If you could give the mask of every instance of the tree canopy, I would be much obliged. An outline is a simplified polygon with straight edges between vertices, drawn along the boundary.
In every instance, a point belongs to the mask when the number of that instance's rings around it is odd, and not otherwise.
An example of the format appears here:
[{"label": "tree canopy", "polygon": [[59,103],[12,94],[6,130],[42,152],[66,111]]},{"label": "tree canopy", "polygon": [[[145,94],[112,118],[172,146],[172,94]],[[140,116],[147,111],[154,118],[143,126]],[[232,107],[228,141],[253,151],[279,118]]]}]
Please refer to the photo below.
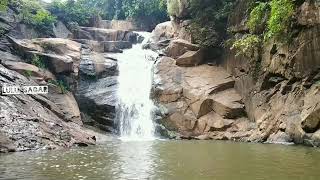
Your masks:
[{"label": "tree canopy", "polygon": [[8,0],[1,0],[0,3],[0,11],[5,11],[7,7],[8,3]]},{"label": "tree canopy", "polygon": [[150,0],[146,1],[144,0],[76,0],[78,1],[72,0],[63,1],[59,0],[54,0],[51,4],[49,8],[50,12],[55,15],[60,19],[66,22],[76,22],[81,25],[86,25],[90,19],[94,16],[99,15],[104,19],[110,20],[115,19],[123,20],[126,19],[133,19],[137,20],[144,19],[153,19],[151,20],[158,23],[167,19],[168,17],[166,11],[166,0]]}]

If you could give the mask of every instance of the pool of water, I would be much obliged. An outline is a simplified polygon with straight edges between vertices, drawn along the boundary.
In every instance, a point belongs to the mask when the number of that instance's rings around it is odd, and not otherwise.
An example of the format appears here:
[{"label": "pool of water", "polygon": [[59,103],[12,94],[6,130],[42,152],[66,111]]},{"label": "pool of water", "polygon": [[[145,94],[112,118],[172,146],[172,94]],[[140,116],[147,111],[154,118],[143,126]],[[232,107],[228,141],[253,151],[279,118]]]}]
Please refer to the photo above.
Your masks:
[{"label": "pool of water", "polygon": [[0,155],[0,179],[53,180],[83,179],[98,180],[127,179],[186,180],[191,179],[200,180],[204,179],[213,180],[293,180],[297,179],[306,180],[318,180],[320,177],[320,150],[318,149],[305,147],[263,144],[251,144],[216,141],[163,141],[161,140],[141,142],[125,142],[112,138],[111,139],[97,146],[64,150],[26,152]]}]

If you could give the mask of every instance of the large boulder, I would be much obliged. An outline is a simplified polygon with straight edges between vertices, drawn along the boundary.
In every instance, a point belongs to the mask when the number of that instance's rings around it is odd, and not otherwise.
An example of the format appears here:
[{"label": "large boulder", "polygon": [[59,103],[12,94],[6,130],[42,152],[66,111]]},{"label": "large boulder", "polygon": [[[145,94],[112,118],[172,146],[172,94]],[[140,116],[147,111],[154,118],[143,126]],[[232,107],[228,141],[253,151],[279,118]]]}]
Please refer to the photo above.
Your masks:
[{"label": "large boulder", "polygon": [[39,82],[44,81],[55,80],[55,76],[49,71],[44,69],[41,69],[31,64],[24,63],[24,62],[6,61],[2,61],[2,65],[11,70],[13,70],[25,76],[33,78]]},{"label": "large boulder", "polygon": [[32,95],[33,98],[39,102],[40,102],[45,106],[52,112],[57,116],[67,122],[72,122],[77,124],[82,125],[82,123],[80,115],[80,111],[77,103],[72,93],[70,92],[63,92],[59,86],[53,84],[49,84],[49,94],[44,96],[34,95]]},{"label": "large boulder", "polygon": [[210,112],[210,113],[204,116],[199,119],[199,126],[197,127],[201,133],[205,132],[216,131],[226,131],[226,129],[231,127],[231,125],[235,122],[232,120],[225,119],[220,116],[217,114],[213,112]]},{"label": "large boulder", "polygon": [[47,38],[33,39],[31,40],[27,39],[17,40],[19,39],[9,38],[18,52],[23,56],[27,57],[31,60],[34,55],[41,57],[49,67],[51,71],[58,74],[61,73],[73,73],[77,74],[79,70],[81,44],[67,39],[53,38]]},{"label": "large boulder", "polygon": [[168,21],[157,25],[154,30],[153,29],[152,35],[150,39],[152,43],[156,43],[161,41],[173,38],[175,33],[173,25],[171,21]]},{"label": "large boulder", "polygon": [[313,142],[312,141],[313,145],[314,146],[320,147],[320,130],[318,130],[318,131],[314,133],[311,137],[311,139]]},{"label": "large boulder", "polygon": [[109,76],[114,76],[118,74],[117,63],[115,60],[106,58],[104,54],[93,52],[87,52],[89,53],[84,52],[85,50],[82,52],[82,57],[80,65],[80,72],[82,76],[80,77],[89,78],[103,78]]},{"label": "large boulder", "polygon": [[104,51],[104,44],[98,41],[86,39],[72,39],[75,41],[82,44],[83,49],[89,49],[89,50],[101,53],[105,52]]},{"label": "large boulder", "polygon": [[66,38],[64,39],[72,37],[72,34],[67,28],[61,21],[58,21],[58,22],[54,24],[53,31],[54,34],[56,38]]},{"label": "large boulder", "polygon": [[[191,47],[191,49],[189,49],[194,51],[199,49],[195,45],[191,44],[192,40],[192,37],[189,31],[187,30],[190,25],[190,21],[186,20],[180,20],[172,19],[171,21],[163,22],[165,23],[158,24],[152,32],[152,34],[148,42],[145,46],[145,48],[149,48],[153,50],[162,50],[166,48],[169,44],[171,40],[175,41],[176,42],[172,42],[171,47],[175,44],[179,46],[184,46]],[[181,54],[181,52],[180,48],[176,50],[180,52]],[[176,49],[176,46],[172,48]],[[169,53],[168,56],[172,56]]]},{"label": "large boulder", "polygon": [[101,18],[98,18],[95,23],[94,26],[98,28],[111,29],[121,30],[130,31],[146,31],[147,29],[147,27],[143,27],[145,26],[139,24],[139,25],[135,22],[131,20],[101,20]]},{"label": "large boulder", "polygon": [[76,95],[77,100],[79,104],[81,112],[85,113],[85,120],[84,118],[85,123],[91,125],[96,126],[101,129],[110,132],[114,131],[114,127],[115,123],[114,121],[115,117],[115,111],[117,100],[116,92],[117,90],[117,76],[111,76],[97,80],[93,80],[89,81],[88,80],[80,81],[78,89]]},{"label": "large boulder", "polygon": [[245,116],[245,108],[243,104],[239,102],[242,102],[242,99],[240,95],[233,89],[229,90],[226,90],[211,97],[213,100],[212,105],[212,109],[221,116],[225,118],[232,119],[241,118],[239,117]]},{"label": "large boulder", "polygon": [[195,115],[198,119],[199,118],[207,114],[212,111],[212,103],[213,103],[212,99],[201,99],[197,100],[197,101],[190,104],[190,107],[192,111]]},{"label": "large boulder", "polygon": [[[242,100],[240,96],[234,89],[235,82],[231,76],[223,68],[214,66],[203,65],[192,67],[181,67],[176,65],[175,60],[169,57],[162,57],[157,61],[155,74],[154,91],[153,97],[160,105],[161,113],[162,118],[159,122],[167,128],[181,134],[183,138],[195,138],[199,139],[201,137],[219,139],[224,133],[228,133],[230,138],[245,139],[249,137],[251,128],[238,128],[241,123],[237,123],[241,119],[246,122],[248,121],[244,112],[244,105],[241,104]],[[207,133],[220,132],[217,134],[207,134]]]},{"label": "large boulder", "polygon": [[201,48],[199,46],[191,43],[185,40],[181,39],[176,39],[178,40],[172,40],[169,45],[166,49],[165,51],[166,55],[173,58],[177,58],[181,56],[188,51],[197,51]]},{"label": "large boulder", "polygon": [[93,51],[100,53],[108,52],[119,53],[117,52],[122,52],[122,49],[127,49],[132,47],[132,43],[128,41],[101,41],[103,42],[93,40],[83,39],[75,39],[75,41],[80,43],[84,44],[86,48],[88,48]]},{"label": "large boulder", "polygon": [[196,66],[202,63],[203,61],[203,52],[200,50],[196,51],[188,51],[179,57],[177,58],[176,63],[178,66],[185,67],[189,67]]},{"label": "large boulder", "polygon": [[318,110],[315,110],[308,115],[308,116],[303,119],[302,123],[302,127],[306,132],[310,132],[312,133],[319,129],[320,127],[320,109],[316,109]]},{"label": "large boulder", "polygon": [[266,142],[268,143],[279,144],[287,144],[292,142],[292,140],[290,136],[286,133],[281,131],[274,133],[270,135]]},{"label": "large boulder", "polygon": [[105,29],[90,27],[82,27],[72,33],[74,34],[74,39],[85,39],[99,41],[128,41],[132,43],[136,43],[138,39],[138,34],[131,31],[118,30],[112,29]]}]

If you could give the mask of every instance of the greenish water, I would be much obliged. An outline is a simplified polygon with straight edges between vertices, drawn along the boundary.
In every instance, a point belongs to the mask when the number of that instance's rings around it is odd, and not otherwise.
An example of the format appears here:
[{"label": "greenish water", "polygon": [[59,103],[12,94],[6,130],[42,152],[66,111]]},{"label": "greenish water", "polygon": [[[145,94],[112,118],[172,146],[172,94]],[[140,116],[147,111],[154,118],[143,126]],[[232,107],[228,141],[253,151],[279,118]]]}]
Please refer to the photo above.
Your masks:
[{"label": "greenish water", "polygon": [[95,147],[77,148],[66,150],[28,152],[8,154],[0,156],[0,179],[60,180],[77,179],[103,180],[122,179],[133,179],[194,180],[200,180],[204,179],[213,180],[294,180],[298,179],[305,180],[320,180],[320,149],[295,146],[238,143],[214,141],[163,141],[137,142],[123,142],[113,139]]}]

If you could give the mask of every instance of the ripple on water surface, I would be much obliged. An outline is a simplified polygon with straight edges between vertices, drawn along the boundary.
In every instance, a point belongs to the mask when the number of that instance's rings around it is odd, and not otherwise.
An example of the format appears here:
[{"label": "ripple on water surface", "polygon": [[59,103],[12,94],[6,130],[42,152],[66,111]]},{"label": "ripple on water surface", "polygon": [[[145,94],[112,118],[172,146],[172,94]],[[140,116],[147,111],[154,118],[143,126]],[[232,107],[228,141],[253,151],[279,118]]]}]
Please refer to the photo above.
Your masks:
[{"label": "ripple on water surface", "polygon": [[310,180],[318,180],[320,176],[320,153],[319,149],[294,146],[251,144],[209,141],[127,141],[113,140],[99,146],[66,150],[14,153],[0,156],[0,179],[28,179],[32,180],[81,179],[105,180],[114,179],[162,179],[166,180],[179,179],[237,180],[268,180],[272,179],[281,180],[293,180],[297,179]]}]

